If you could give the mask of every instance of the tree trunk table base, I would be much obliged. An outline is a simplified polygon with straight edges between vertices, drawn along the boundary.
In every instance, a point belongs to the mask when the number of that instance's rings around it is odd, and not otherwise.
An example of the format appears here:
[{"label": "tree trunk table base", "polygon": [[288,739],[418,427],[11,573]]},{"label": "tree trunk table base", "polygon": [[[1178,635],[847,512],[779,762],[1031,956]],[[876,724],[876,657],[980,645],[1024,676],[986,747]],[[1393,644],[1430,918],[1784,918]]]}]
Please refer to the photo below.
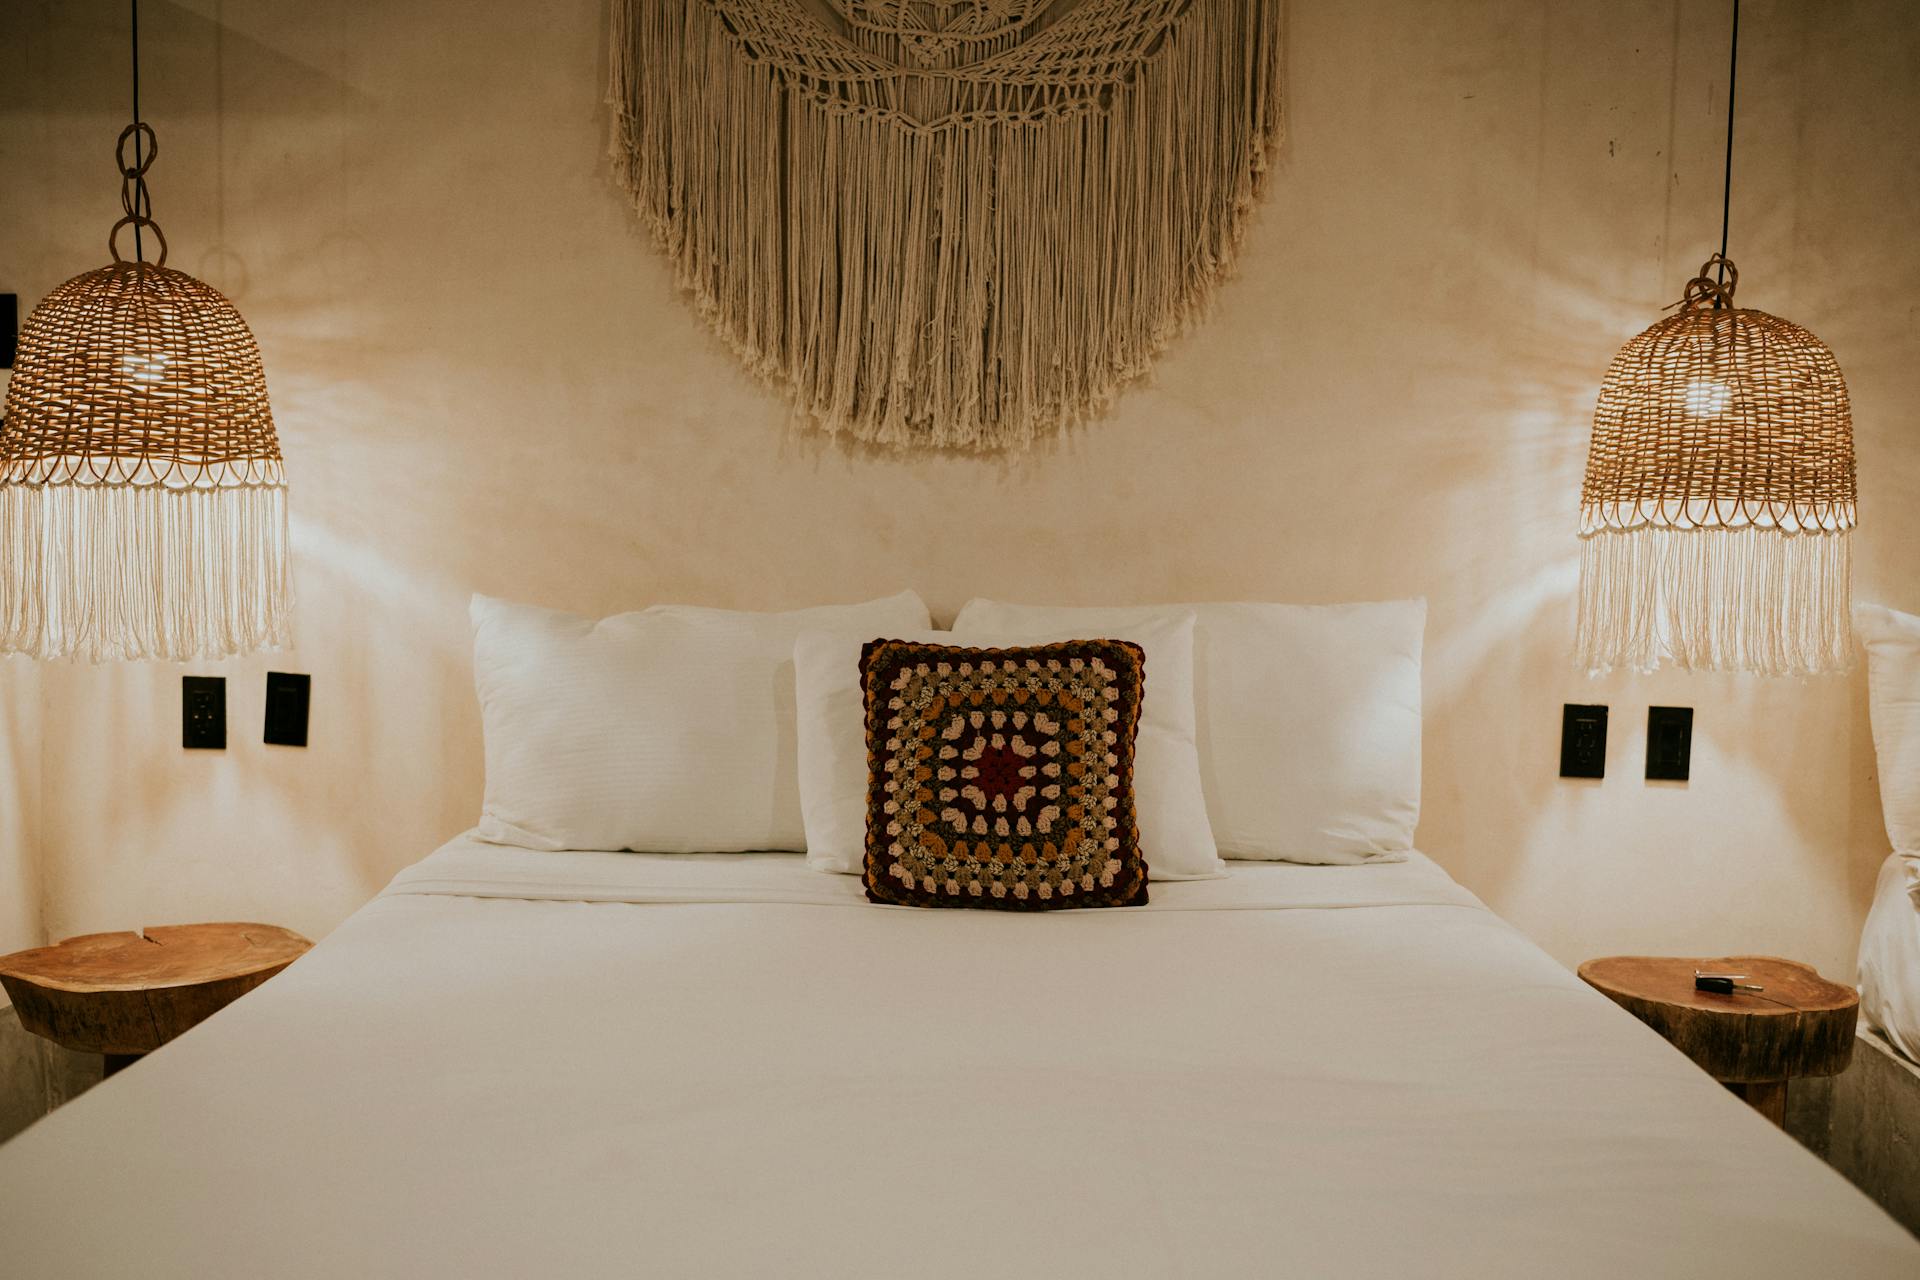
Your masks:
[{"label": "tree trunk table base", "polygon": [[1728,1090],[1774,1122],[1777,1126],[1784,1127],[1788,1084],[1784,1080],[1776,1082],[1753,1082],[1747,1083],[1723,1082]]}]

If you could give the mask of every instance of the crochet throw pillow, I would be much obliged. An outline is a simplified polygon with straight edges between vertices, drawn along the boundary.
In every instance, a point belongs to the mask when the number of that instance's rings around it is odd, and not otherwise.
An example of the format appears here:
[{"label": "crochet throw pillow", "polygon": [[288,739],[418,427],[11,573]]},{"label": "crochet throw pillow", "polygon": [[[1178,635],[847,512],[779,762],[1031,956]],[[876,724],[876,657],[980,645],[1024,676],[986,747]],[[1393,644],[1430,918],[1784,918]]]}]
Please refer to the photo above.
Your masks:
[{"label": "crochet throw pillow", "polygon": [[999,650],[879,639],[864,646],[861,662],[869,764],[865,886],[871,901],[916,906],[1032,910],[1139,905],[1147,901],[1147,866],[1139,844],[1133,795],[1134,749],[1145,677],[1143,649],[1130,642],[1097,639]]}]

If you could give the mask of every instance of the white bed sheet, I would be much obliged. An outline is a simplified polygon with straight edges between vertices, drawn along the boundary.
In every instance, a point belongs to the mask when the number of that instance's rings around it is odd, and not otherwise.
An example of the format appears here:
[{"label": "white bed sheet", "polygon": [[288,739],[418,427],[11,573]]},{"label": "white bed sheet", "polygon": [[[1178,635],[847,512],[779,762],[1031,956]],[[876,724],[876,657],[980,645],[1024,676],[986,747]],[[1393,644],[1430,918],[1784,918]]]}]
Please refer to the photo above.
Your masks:
[{"label": "white bed sheet", "polygon": [[1920,856],[1890,854],[1879,872],[1874,899],[1863,928],[1859,957],[1861,1008],[1866,1019],[1909,1059],[1920,1064]]},{"label": "white bed sheet", "polygon": [[1032,916],[871,908],[853,880],[804,871],[797,856],[699,859],[508,852],[459,841],[411,871],[273,982],[0,1148],[0,1269],[21,1277],[1035,1276],[1863,1277],[1920,1275],[1920,1247],[1866,1198],[1465,894],[1427,860],[1386,867],[1236,866],[1229,880],[1154,885],[1151,908]]}]

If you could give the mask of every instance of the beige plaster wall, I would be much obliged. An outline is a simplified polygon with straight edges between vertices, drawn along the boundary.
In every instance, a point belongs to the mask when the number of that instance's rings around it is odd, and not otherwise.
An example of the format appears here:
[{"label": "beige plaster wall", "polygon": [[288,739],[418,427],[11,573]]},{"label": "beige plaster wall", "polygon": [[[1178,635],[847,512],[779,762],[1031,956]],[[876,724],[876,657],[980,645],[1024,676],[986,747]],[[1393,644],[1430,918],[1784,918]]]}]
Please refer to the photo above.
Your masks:
[{"label": "beige plaster wall", "polygon": [[[1672,674],[1591,681],[1570,668],[1576,498],[1593,395],[1613,349],[1656,316],[1718,240],[1726,9],[1718,3],[1296,2],[1289,6],[1289,139],[1242,265],[1213,317],[1105,420],[1039,457],[999,460],[858,455],[787,434],[781,405],[750,383],[684,304],[606,175],[603,3],[477,6],[440,0],[350,5],[148,0],[144,93],[162,143],[152,191],[175,261],[232,294],[260,336],[292,474],[300,611],[293,653],[193,668],[230,675],[231,750],[179,751],[176,668],[47,666],[39,683],[46,925],[54,935],[171,919],[253,916],[319,934],[477,813],[482,770],[462,604],[473,589],[593,613],[671,600],[772,608],[918,588],[946,618],[973,594],[1056,601],[1431,598],[1423,847],[1563,960],[1612,951],[1772,950],[1845,972],[1883,842],[1860,677],[1791,682]],[[1757,1],[1746,6],[1734,240],[1744,299],[1810,326],[1837,349],[1855,394],[1864,497],[1859,595],[1920,610],[1916,221],[1920,213],[1920,30],[1909,4]],[[120,3],[12,3],[0,8],[0,286],[31,298],[98,260],[118,205],[111,144],[126,115]],[[1598,785],[1556,779],[1559,705],[1567,700],[1614,706],[1611,776]],[[1694,782],[1681,788],[1638,779],[1646,705],[1697,707]],[[303,752],[260,745],[261,674],[271,667],[314,674],[313,745]]]},{"label": "beige plaster wall", "polygon": [[[39,669],[23,661],[0,662],[0,954],[40,945],[45,941],[36,831],[41,790]],[[0,1007],[7,1004],[5,993],[0,991]]]}]

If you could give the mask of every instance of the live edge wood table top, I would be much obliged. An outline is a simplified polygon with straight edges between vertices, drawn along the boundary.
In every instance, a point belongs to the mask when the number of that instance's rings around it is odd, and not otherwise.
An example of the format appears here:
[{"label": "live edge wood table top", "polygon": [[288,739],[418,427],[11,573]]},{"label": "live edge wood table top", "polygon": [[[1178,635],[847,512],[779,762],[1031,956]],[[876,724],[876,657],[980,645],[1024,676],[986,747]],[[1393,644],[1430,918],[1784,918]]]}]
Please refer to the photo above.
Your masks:
[{"label": "live edge wood table top", "polygon": [[[1859,997],[1852,988],[1827,981],[1808,965],[1775,956],[1737,956],[1704,958],[1621,956],[1591,960],[1579,966],[1578,976],[1653,1028],[1701,1067],[1778,1124],[1784,1119],[1787,1080],[1797,1077],[1835,1075],[1846,1069],[1853,1047]],[[1743,975],[1765,991],[1716,994],[1694,990],[1694,971]]]},{"label": "live edge wood table top", "polygon": [[143,931],[79,935],[56,944],[0,957],[0,981],[26,1029],[72,1050],[106,1054],[109,1072],[169,1041],[282,970],[312,946],[306,938],[281,927],[255,923],[214,923],[152,927]]}]

